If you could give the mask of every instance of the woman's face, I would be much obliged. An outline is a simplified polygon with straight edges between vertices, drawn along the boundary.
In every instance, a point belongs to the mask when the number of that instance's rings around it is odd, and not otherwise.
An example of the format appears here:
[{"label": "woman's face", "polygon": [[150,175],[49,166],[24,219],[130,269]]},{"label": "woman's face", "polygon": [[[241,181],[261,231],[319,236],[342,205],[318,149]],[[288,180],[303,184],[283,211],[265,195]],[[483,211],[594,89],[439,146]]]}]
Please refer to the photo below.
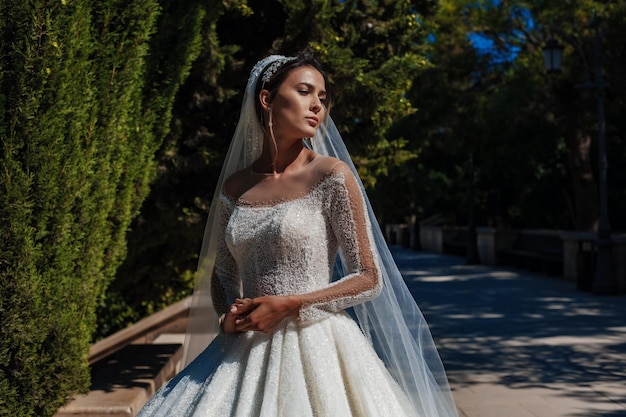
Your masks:
[{"label": "woman's face", "polygon": [[272,113],[273,131],[276,138],[295,138],[312,137],[324,119],[326,110],[325,105],[327,95],[323,76],[318,70],[309,66],[302,66],[291,71],[280,86],[270,105]]}]

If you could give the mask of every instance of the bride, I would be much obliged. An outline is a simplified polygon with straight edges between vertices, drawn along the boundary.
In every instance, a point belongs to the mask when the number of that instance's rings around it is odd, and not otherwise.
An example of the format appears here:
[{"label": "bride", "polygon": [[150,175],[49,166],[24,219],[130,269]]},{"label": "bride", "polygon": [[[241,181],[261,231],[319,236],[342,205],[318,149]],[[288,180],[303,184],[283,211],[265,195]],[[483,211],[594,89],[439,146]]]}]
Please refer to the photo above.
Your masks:
[{"label": "bride", "polygon": [[251,71],[244,97],[240,119],[224,165],[207,224],[192,307],[189,336],[185,344],[188,365],[146,404],[138,416],[201,417],[235,416],[294,417],[404,416],[427,417],[456,417],[456,410],[442,365],[423,316],[408,291],[384,241],[358,176],[328,112],[330,105],[329,82],[319,63],[309,54],[292,57],[273,55],[259,61]]}]

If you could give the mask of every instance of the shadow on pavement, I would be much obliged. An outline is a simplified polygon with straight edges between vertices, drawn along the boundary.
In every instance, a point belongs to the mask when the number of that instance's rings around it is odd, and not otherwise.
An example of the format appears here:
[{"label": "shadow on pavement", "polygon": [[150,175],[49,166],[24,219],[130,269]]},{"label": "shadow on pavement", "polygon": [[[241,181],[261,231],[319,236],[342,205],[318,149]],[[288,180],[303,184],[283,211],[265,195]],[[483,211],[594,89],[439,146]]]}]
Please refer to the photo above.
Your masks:
[{"label": "shadow on pavement", "polygon": [[[589,402],[626,403],[626,296],[597,296],[576,291],[574,284],[553,278],[506,268],[464,264],[463,258],[393,248],[394,256],[409,288],[423,311],[438,345],[441,356],[455,386],[468,386],[487,378],[493,383],[511,388],[533,388],[554,389],[560,396],[568,396]],[[605,417],[624,416],[625,412],[606,411],[609,414],[590,414],[581,410],[580,416],[595,415]]]}]

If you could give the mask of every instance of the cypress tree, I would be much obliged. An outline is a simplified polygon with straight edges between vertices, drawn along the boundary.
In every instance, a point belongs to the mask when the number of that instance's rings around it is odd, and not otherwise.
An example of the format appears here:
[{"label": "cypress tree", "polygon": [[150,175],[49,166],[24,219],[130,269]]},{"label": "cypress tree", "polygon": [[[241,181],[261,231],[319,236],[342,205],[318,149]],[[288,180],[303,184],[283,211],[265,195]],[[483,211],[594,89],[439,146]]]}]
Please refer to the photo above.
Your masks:
[{"label": "cypress tree", "polygon": [[61,0],[57,2],[6,0],[0,5],[0,135],[1,141],[0,184],[0,416],[49,416],[74,392],[86,390],[90,382],[86,355],[95,326],[95,309],[125,255],[127,231],[149,189],[155,170],[154,155],[167,131],[173,97],[197,53],[199,13],[187,22],[178,39],[176,59],[166,59],[167,50],[150,52],[158,25],[165,26],[166,19],[157,20],[162,7],[157,0],[106,0]]}]

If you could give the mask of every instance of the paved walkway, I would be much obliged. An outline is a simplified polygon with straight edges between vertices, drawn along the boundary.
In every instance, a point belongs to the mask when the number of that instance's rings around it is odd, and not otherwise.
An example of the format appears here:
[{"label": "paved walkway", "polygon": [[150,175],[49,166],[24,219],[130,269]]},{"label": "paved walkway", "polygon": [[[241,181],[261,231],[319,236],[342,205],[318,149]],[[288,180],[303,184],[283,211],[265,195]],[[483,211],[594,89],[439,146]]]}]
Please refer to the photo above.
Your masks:
[{"label": "paved walkway", "polygon": [[423,311],[438,345],[462,417],[609,417],[626,416],[626,296],[598,296],[576,291],[573,283],[502,267],[467,266],[462,258],[414,251],[394,247],[392,251],[408,285]]}]

